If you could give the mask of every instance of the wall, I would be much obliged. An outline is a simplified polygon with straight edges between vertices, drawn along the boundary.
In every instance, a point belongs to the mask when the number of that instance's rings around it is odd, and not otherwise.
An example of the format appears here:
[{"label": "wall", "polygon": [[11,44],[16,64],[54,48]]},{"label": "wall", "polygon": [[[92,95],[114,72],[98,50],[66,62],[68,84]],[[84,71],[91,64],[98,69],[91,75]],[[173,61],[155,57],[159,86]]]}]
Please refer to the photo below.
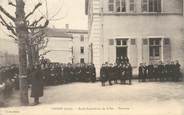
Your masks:
[{"label": "wall", "polygon": [[[174,60],[179,60],[181,64],[184,64],[184,55],[182,55],[184,50],[183,48],[184,40],[183,42],[184,34],[183,36],[184,29],[184,25],[183,20],[184,20],[183,16],[179,15],[169,15],[161,16],[163,15],[157,16],[152,15],[150,16],[140,16],[142,15],[136,16],[112,16],[108,15],[110,16],[104,16],[103,27],[104,38],[106,42],[104,42],[104,46],[108,46],[108,41],[109,39],[122,38],[135,38],[138,45],[134,46],[130,46],[128,49],[128,54],[131,59],[130,59],[134,66],[135,66],[142,62],[143,58],[142,54],[147,51],[142,47],[142,39],[145,38],[155,37],[170,38],[171,44],[171,59]],[[105,54],[108,59],[104,57],[104,62],[107,61],[112,61],[115,56],[111,55],[116,55],[114,50],[107,48],[105,48]],[[127,43],[130,44],[130,41]],[[148,49],[147,52],[149,51]]]},{"label": "wall", "polygon": [[[115,46],[108,46],[108,39],[114,39],[118,37],[123,38],[136,38],[136,46],[129,46],[128,52],[128,56],[133,58],[129,59],[131,60],[135,66],[144,61],[143,56],[144,53],[147,52],[143,46],[142,45],[142,39],[145,38],[154,37],[171,38],[171,59],[175,60],[179,60],[182,65],[184,65],[183,54],[182,56],[184,50],[182,45],[184,44],[183,37],[184,37],[183,33],[184,31],[183,26],[184,28],[183,20],[182,14],[183,16],[183,0],[162,0],[162,13],[158,13],[153,14],[147,13],[141,13],[141,0],[135,0],[136,4],[135,9],[137,10],[132,13],[127,12],[125,13],[112,13],[108,12],[108,8],[107,1],[109,0],[92,0],[92,2],[89,6],[90,12],[89,16],[91,17],[89,23],[89,35],[90,41],[93,45],[93,59],[94,63],[97,67],[97,75],[101,64],[107,61],[114,62],[116,57],[115,50]],[[126,0],[128,4],[129,0]],[[103,12],[101,11],[103,7]],[[130,41],[127,42],[130,44]]]},{"label": "wall", "polygon": [[[183,11],[183,7],[182,9],[183,5],[183,0],[162,0],[162,12],[165,13],[182,13]],[[142,5],[142,0],[135,0],[135,12],[137,13],[141,13],[142,11],[141,7]],[[108,1],[110,0],[103,0],[103,9],[104,13],[108,13],[109,12],[108,9]],[[130,12],[129,9],[129,1],[131,0],[126,0],[126,11],[129,12]]]},{"label": "wall", "polygon": [[[80,63],[80,59],[83,58],[84,58],[85,62],[85,63],[89,63],[90,62],[89,59],[89,43],[88,34],[73,34],[73,47],[74,59],[74,63]],[[84,47],[84,54],[81,54],[80,49],[80,47]],[[81,35],[84,35],[84,40],[82,43],[81,39]]]},{"label": "wall", "polygon": [[68,63],[70,62],[71,64],[72,60],[72,39],[70,38],[61,38],[53,37],[49,37],[49,42],[47,48],[44,50],[50,50],[52,51],[48,53],[45,57],[50,59],[53,62]]}]

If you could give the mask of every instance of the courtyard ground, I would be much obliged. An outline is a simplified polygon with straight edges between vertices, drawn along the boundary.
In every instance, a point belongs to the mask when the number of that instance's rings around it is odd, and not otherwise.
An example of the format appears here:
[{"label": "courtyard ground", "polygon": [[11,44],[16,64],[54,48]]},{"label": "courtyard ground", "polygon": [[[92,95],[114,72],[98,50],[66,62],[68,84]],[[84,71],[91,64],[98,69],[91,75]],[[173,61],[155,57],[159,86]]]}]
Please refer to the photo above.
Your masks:
[{"label": "courtyard ground", "polygon": [[[8,102],[8,104],[15,107],[0,108],[0,115],[38,115],[38,113],[45,115],[49,114],[56,115],[73,115],[71,114],[78,115],[76,114],[85,115],[93,114],[108,115],[116,114],[127,115],[184,115],[184,82],[180,82],[176,83],[172,82],[165,82],[163,83],[155,82],[139,83],[134,80],[132,85],[122,85],[118,84],[111,86],[101,87],[100,82],[94,83],[74,83],[65,85],[45,87],[44,93],[44,97],[41,98],[41,104],[36,106],[19,107],[19,97],[18,92],[14,94]],[[34,102],[30,97],[30,103]]]}]

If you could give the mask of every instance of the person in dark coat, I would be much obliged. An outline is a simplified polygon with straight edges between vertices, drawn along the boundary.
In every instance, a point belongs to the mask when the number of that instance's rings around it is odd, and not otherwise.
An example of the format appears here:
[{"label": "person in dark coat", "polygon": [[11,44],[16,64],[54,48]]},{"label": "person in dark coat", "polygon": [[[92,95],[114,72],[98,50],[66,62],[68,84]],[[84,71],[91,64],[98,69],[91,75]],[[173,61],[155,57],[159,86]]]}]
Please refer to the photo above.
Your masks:
[{"label": "person in dark coat", "polygon": [[90,77],[91,81],[91,82],[95,82],[96,80],[96,69],[93,63],[92,65],[91,63],[90,68],[90,73],[91,79]]},{"label": "person in dark coat", "polygon": [[108,80],[107,71],[107,65],[103,64],[102,65],[102,66],[100,70],[100,79],[102,86],[105,86],[105,82]]},{"label": "person in dark coat", "polygon": [[107,68],[107,71],[108,75],[107,76],[109,81],[109,85],[112,85],[112,82],[114,79],[115,72],[113,70],[113,64],[109,64]]},{"label": "person in dark coat", "polygon": [[153,66],[152,61],[148,66],[148,79],[149,81],[153,80],[153,75],[154,77],[153,73],[154,75],[154,64]]},{"label": "person in dark coat", "polygon": [[130,63],[127,63],[126,67],[127,65],[126,70],[126,77],[128,78],[125,78],[129,81],[129,85],[133,84],[132,83],[131,81],[132,77],[132,67]]},{"label": "person in dark coat", "polygon": [[143,78],[144,72],[144,68],[142,62],[139,67],[139,73],[138,78],[139,76],[138,80],[139,78],[139,82],[141,82]]},{"label": "person in dark coat", "polygon": [[125,84],[125,79],[126,81],[125,74],[126,67],[125,63],[120,64],[120,68],[119,66],[120,72],[120,78],[121,84]]},{"label": "person in dark coat", "polygon": [[119,75],[120,71],[119,73],[120,70],[117,64],[116,63],[113,65],[112,72],[113,70],[113,74],[112,78],[113,76],[112,80],[113,79],[115,84],[119,83],[118,82],[118,81],[120,74]]},{"label": "person in dark coat", "polygon": [[180,66],[178,59],[175,64],[176,76],[176,82],[181,80],[181,75],[180,68],[181,64]]},{"label": "person in dark coat", "polygon": [[145,62],[143,65],[143,77],[142,81],[145,82],[146,82],[147,78],[148,78],[147,71],[147,66]]},{"label": "person in dark coat", "polygon": [[63,68],[64,76],[64,83],[69,83],[70,81],[70,73],[69,68],[70,70],[69,65],[65,65],[64,70]]},{"label": "person in dark coat", "polygon": [[170,63],[169,60],[165,66],[165,73],[164,77],[165,75],[165,80],[168,81],[172,78],[171,77],[170,71],[171,73],[170,68]]},{"label": "person in dark coat", "polygon": [[175,81],[175,75],[176,77],[175,69],[175,65],[173,61],[172,61],[170,65],[170,69],[171,81]]},{"label": "person in dark coat", "polygon": [[31,86],[32,84],[31,91],[31,97],[35,98],[34,99],[34,105],[40,104],[39,103],[39,98],[43,96],[43,89],[44,83],[43,82],[41,69],[39,65],[35,65],[33,71],[32,70],[31,81]]},{"label": "person in dark coat", "polygon": [[164,66],[162,62],[163,61],[160,61],[158,67],[158,76],[160,80],[160,81],[164,81]]}]

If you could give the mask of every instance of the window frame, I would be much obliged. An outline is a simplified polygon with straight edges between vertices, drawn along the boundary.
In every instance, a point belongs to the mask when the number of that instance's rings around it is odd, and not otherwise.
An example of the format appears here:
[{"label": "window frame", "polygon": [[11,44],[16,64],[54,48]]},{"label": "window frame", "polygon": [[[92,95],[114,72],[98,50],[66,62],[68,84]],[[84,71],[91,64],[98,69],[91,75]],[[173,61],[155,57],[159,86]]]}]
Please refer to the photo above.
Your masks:
[{"label": "window frame", "polygon": [[85,50],[84,51],[84,46],[81,46],[80,49],[80,54],[84,54]]},{"label": "window frame", "polygon": [[[116,1],[114,0],[108,0],[108,11],[110,12],[114,12],[115,8],[114,2]],[[110,5],[112,8],[113,9],[110,9]]]},{"label": "window frame", "polygon": [[132,45],[136,45],[136,39],[130,39],[131,41],[130,40],[131,44]]},{"label": "window frame", "polygon": [[152,59],[160,59],[161,55],[161,38],[150,38],[149,41],[149,57]]},{"label": "window frame", "polygon": [[84,42],[84,38],[85,40],[84,35],[80,35],[80,41],[83,42]]},{"label": "window frame", "polygon": [[168,38],[164,38],[164,45],[170,45],[170,39]]},{"label": "window frame", "polygon": [[[135,0],[129,0],[129,11],[131,12],[135,12]],[[131,9],[132,8],[134,9]]]},{"label": "window frame", "polygon": [[162,0],[142,0],[142,12],[145,13],[143,12],[152,13],[161,13],[162,11]]},{"label": "window frame", "polygon": [[[127,9],[125,8],[127,8],[126,4],[126,0],[114,0],[110,1],[112,0],[108,0],[108,11],[110,12],[123,13],[127,11]],[[113,7],[112,9],[110,8]],[[111,2],[113,1],[113,3]],[[123,6],[124,6],[124,7],[123,8]]]},{"label": "window frame", "polygon": [[[128,39],[116,39],[116,46],[127,46],[127,43]],[[119,41],[120,44],[118,44]]]},{"label": "window frame", "polygon": [[[85,63],[85,59],[84,58],[80,58],[80,63]],[[82,60],[83,60],[83,61],[82,62]]]},{"label": "window frame", "polygon": [[114,45],[114,39],[109,39],[109,44],[110,46]]}]

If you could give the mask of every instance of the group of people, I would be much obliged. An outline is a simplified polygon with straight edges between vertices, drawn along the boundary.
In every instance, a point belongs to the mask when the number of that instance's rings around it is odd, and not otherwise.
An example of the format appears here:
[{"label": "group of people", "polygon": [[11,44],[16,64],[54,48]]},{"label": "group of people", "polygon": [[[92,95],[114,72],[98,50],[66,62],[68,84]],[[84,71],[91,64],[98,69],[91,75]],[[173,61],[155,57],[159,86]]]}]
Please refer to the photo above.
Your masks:
[{"label": "group of people", "polygon": [[71,63],[66,64],[52,63],[48,63],[46,64],[42,64],[41,70],[43,74],[42,74],[45,85],[52,85],[65,84],[75,82],[95,82],[96,80],[96,72],[94,64],[87,64],[83,63],[79,64],[69,64]]},{"label": "group of people", "polygon": [[173,81],[178,82],[176,81],[181,81],[182,76],[180,70],[180,65],[178,61],[167,62],[165,65],[161,60],[159,63],[160,64],[155,64],[151,63],[148,65],[144,64],[146,63],[141,63],[139,67],[139,73],[138,77],[140,82],[153,81]]},{"label": "group of people", "polygon": [[43,87],[47,85],[54,85],[65,84],[75,82],[95,82],[96,80],[96,72],[95,68],[93,64],[68,64],[50,63],[46,63],[42,64],[39,64],[30,69],[28,73],[28,80],[31,85],[31,97],[35,98],[34,99],[34,104],[32,105],[36,105],[39,104],[39,97],[42,97],[43,95]]},{"label": "group of people", "polygon": [[100,70],[100,80],[102,84],[102,86],[105,86],[105,82],[109,81],[109,85],[112,85],[112,81],[114,81],[115,84],[117,84],[119,80],[121,84],[126,84],[127,79],[128,80],[128,84],[131,85],[132,75],[132,67],[130,63],[129,64],[129,59],[126,57],[121,57],[123,58],[118,58],[115,64],[108,64],[107,61],[104,65],[103,63],[102,66]]},{"label": "group of people", "polygon": [[5,105],[4,101],[12,94],[13,90],[13,89],[17,89],[19,88],[18,77],[18,65],[8,65],[6,66],[1,66],[0,69],[0,108],[1,106],[5,106]]},{"label": "group of people", "polygon": [[[40,62],[42,63],[34,65],[32,68],[28,68],[27,72],[28,78],[27,77],[28,82],[31,86],[31,98],[32,96],[35,100],[35,104],[39,104],[39,97],[43,96],[43,87],[49,85],[54,85],[65,84],[75,82],[95,82],[96,80],[96,70],[94,64],[87,64],[83,63],[77,64],[70,64],[72,63],[65,64],[46,62],[46,63],[42,61]],[[138,80],[141,82],[152,81],[180,81],[181,79],[180,65],[178,61],[174,62],[168,62],[167,64],[163,64],[160,60],[159,64],[153,64],[151,63],[148,65],[141,63],[138,70],[139,72],[138,76]],[[127,57],[121,57],[117,59],[115,64],[111,64],[107,62],[103,64],[100,70],[100,79],[102,86],[106,86],[105,85],[107,81],[109,85],[118,84],[119,80],[121,84],[127,84],[131,85],[133,76],[132,73],[132,67]],[[9,96],[13,89],[19,89],[19,78],[18,76],[19,72],[18,65],[12,65],[10,66],[4,66],[0,67],[0,106],[4,105],[3,104],[1,100],[3,99],[2,96],[4,97]]]}]

